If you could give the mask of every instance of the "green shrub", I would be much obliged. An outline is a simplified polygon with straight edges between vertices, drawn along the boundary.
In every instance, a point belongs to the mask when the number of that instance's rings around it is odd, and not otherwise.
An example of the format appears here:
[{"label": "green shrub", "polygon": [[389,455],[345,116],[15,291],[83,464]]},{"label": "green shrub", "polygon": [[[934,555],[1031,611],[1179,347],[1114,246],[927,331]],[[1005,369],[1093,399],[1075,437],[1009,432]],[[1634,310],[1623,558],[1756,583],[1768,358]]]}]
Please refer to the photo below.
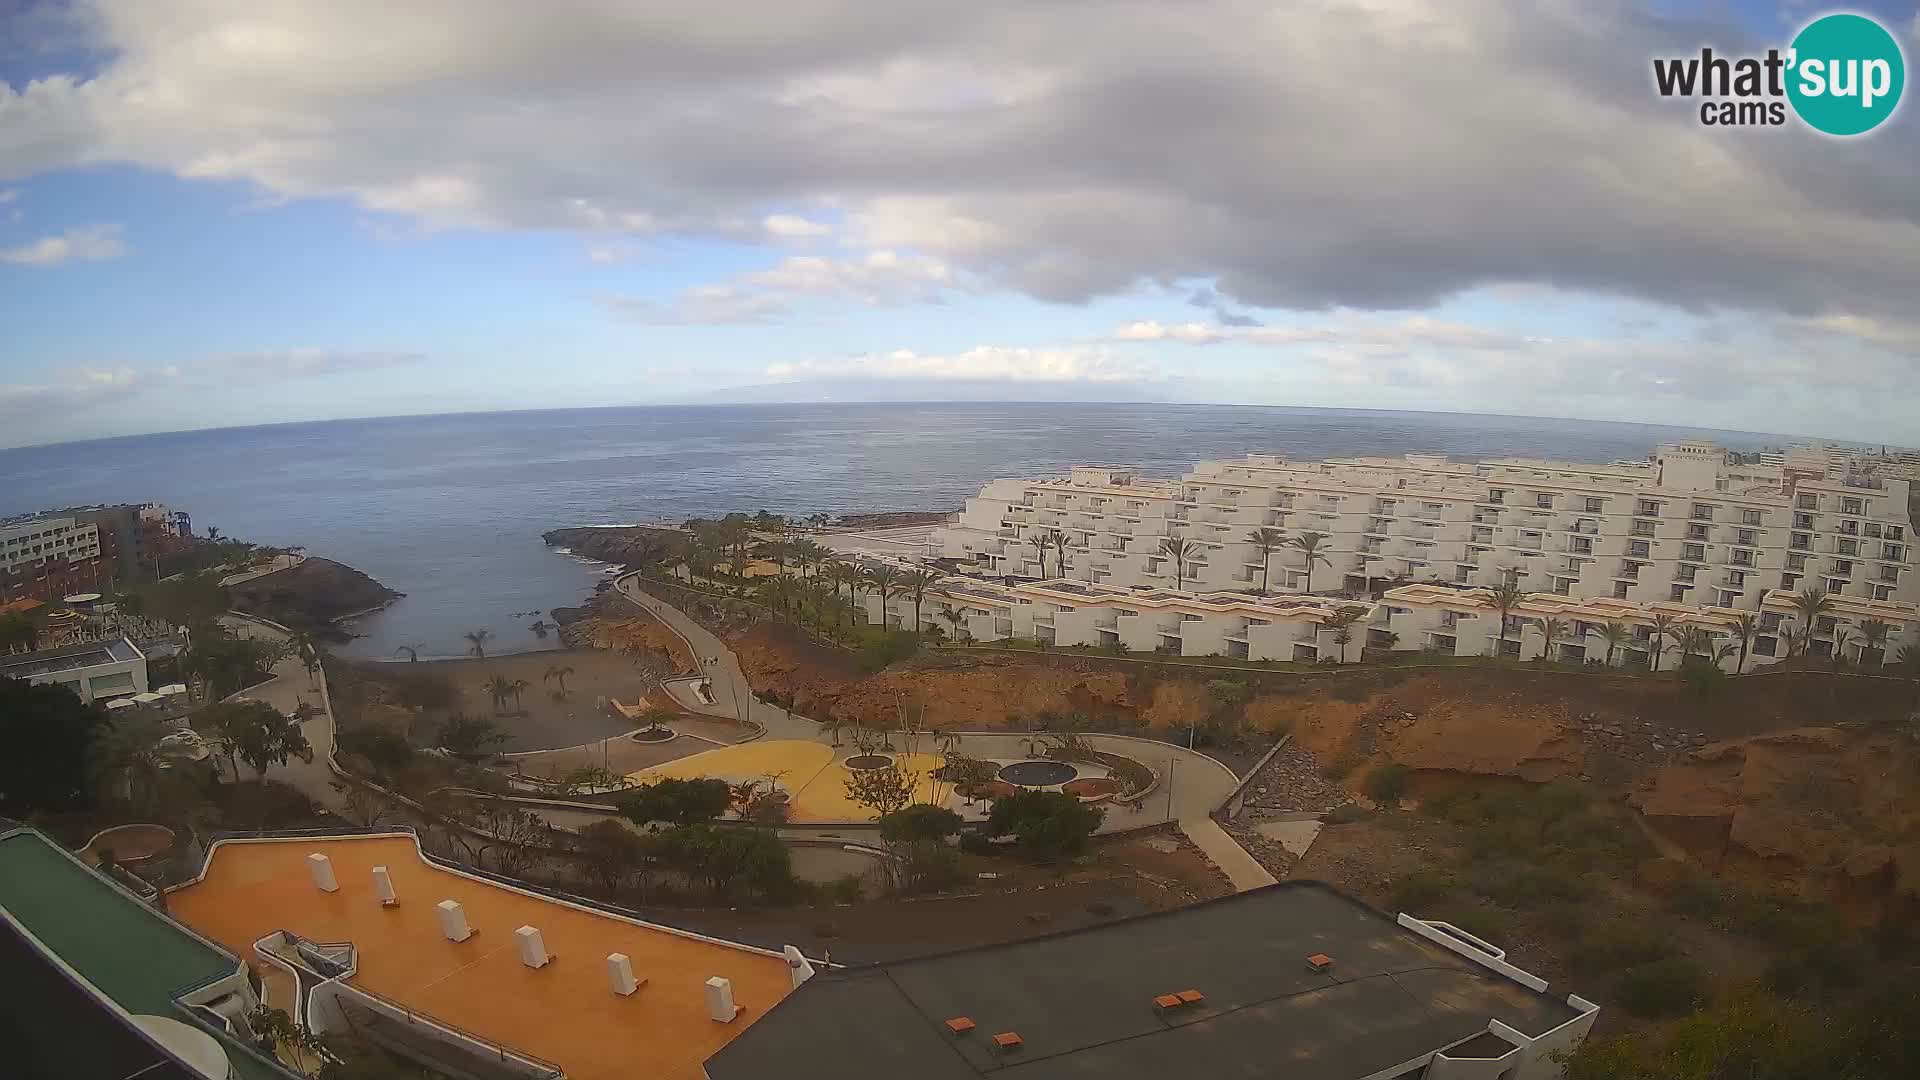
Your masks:
[{"label": "green shrub", "polygon": [[1073,796],[1053,791],[1023,791],[995,800],[984,830],[991,836],[1014,835],[1023,850],[1036,859],[1047,860],[1080,853],[1104,817],[1102,810],[1087,806]]},{"label": "green shrub", "polygon": [[1398,807],[1409,783],[1410,771],[1403,765],[1390,762],[1376,767],[1369,772],[1363,784],[1365,793],[1379,805],[1388,808]]},{"label": "green shrub", "polygon": [[923,804],[918,804],[880,817],[879,825],[882,838],[891,843],[910,843],[926,840],[940,840],[958,833],[962,826],[962,820],[958,814],[946,808]]},{"label": "green shrub", "polygon": [[1670,937],[1659,929],[1642,924],[1625,922],[1610,922],[1593,927],[1567,953],[1568,962],[1576,973],[1589,977],[1666,959],[1674,953]]},{"label": "green shrub", "polygon": [[919,839],[905,846],[900,865],[900,882],[902,890],[907,893],[930,892],[955,887],[967,879],[956,851],[937,839]]},{"label": "green shrub", "polygon": [[1520,909],[1534,909],[1551,903],[1583,900],[1591,895],[1593,890],[1580,872],[1563,865],[1510,861],[1479,863],[1470,871],[1470,880],[1475,891],[1505,906]]},{"label": "green shrub", "polygon": [[1416,914],[1433,908],[1459,889],[1459,881],[1452,873],[1441,870],[1424,870],[1403,875],[1394,881],[1391,890],[1391,901],[1396,910]]},{"label": "green shrub", "polygon": [[961,833],[959,839],[959,847],[961,851],[976,855],[996,855],[1000,849],[990,837],[977,830],[968,830]]},{"label": "green shrub", "polygon": [[912,657],[920,648],[920,636],[906,631],[895,630],[886,632],[862,646],[858,655],[858,662],[863,670],[870,673],[879,671],[897,662]]},{"label": "green shrub", "polygon": [[1666,899],[1667,907],[1677,914],[1699,918],[1709,918],[1719,913],[1724,907],[1726,899],[1719,884],[1709,875],[1702,873],[1692,873],[1679,881]]},{"label": "green shrub", "polygon": [[1671,957],[1631,968],[1620,980],[1615,995],[1622,1007],[1635,1016],[1651,1019],[1669,1018],[1684,1015],[1706,1005],[1709,995],[1706,976],[1697,964],[1685,957]]}]

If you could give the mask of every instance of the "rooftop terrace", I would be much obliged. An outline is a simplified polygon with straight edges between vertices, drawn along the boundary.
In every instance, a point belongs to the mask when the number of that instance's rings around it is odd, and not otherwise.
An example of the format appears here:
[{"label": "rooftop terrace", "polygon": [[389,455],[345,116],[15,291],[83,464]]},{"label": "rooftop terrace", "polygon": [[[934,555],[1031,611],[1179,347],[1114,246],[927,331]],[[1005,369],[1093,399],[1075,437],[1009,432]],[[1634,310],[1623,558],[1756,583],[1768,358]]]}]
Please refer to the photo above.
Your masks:
[{"label": "rooftop terrace", "polygon": [[90,642],[0,658],[0,677],[25,679],[58,672],[139,659],[142,654],[125,638]]},{"label": "rooftop terrace", "polygon": [[[498,1043],[560,1065],[571,1080],[609,1080],[616,1077],[701,1078],[701,1061],[731,1040],[790,992],[790,972],[783,957],[659,927],[448,870],[424,860],[412,836],[225,841],[216,845],[203,880],[169,894],[170,909],[184,922],[234,950],[250,952],[255,941],[281,929],[318,941],[354,943],[359,963],[351,984]],[[709,1020],[703,997],[704,980],[717,975],[731,980],[741,1015],[729,1025]],[[435,904],[451,898],[463,905],[476,934],[462,943],[448,942],[437,924]],[[514,930],[523,925],[537,926],[554,961],[541,969],[526,968],[515,953]],[[615,951],[630,956],[635,976],[647,982],[629,998],[610,992],[604,958]],[[321,892],[312,882],[305,860],[314,851],[329,856],[339,884],[338,892]],[[370,872],[374,865],[386,865],[401,903],[388,909],[377,900]]]}]

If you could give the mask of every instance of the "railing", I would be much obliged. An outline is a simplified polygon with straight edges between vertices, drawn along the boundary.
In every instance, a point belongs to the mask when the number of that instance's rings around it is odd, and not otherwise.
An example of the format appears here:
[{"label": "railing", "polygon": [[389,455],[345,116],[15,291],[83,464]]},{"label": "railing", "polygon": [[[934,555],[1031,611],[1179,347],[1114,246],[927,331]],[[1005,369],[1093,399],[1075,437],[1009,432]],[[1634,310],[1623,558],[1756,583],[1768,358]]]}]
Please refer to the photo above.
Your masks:
[{"label": "railing", "polygon": [[409,1026],[422,1026],[455,1036],[495,1054],[502,1063],[515,1064],[530,1070],[529,1075],[538,1078],[558,1078],[564,1076],[564,1070],[556,1063],[516,1050],[388,997],[353,983],[335,982],[336,993],[367,999],[382,1006],[387,1010],[399,1012]]}]

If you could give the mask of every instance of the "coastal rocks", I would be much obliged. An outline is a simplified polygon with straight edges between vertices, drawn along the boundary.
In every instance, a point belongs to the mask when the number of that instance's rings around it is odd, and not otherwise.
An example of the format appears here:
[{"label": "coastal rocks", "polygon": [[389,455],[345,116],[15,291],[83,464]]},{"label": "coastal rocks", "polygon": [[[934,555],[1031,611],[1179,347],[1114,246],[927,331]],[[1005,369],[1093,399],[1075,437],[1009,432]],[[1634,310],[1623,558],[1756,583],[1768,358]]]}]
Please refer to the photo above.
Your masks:
[{"label": "coastal rocks", "polygon": [[229,607],[297,629],[338,635],[332,625],[338,619],[379,609],[405,595],[388,588],[362,572],[329,559],[309,557],[297,565],[229,586]]},{"label": "coastal rocks", "polygon": [[657,561],[668,552],[674,539],[682,534],[674,530],[642,526],[622,527],[584,527],[555,529],[542,534],[543,542],[550,547],[564,547],[575,556],[630,567]]}]

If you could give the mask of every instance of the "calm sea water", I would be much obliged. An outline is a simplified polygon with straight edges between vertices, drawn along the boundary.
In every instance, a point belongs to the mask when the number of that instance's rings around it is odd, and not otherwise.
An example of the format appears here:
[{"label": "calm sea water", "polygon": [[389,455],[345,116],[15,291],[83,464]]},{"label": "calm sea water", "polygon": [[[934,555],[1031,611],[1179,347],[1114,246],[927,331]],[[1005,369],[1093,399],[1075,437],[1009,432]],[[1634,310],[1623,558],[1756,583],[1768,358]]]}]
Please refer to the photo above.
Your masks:
[{"label": "calm sea water", "polygon": [[1299,457],[1440,452],[1466,459],[1525,454],[1592,461],[1642,457],[1661,439],[1704,435],[1741,450],[1787,443],[1784,436],[1519,417],[1269,407],[967,403],[609,408],[338,421],[154,435],[0,451],[0,516],[52,506],[156,500],[190,512],[198,528],[279,546],[294,544],[361,569],[408,597],[359,623],[347,654],[388,658],[403,644],[433,655],[458,655],[466,630],[489,627],[500,653],[556,646],[525,629],[535,613],[580,601],[601,576],[601,568],[548,550],[539,539],[545,529],[769,509],[787,514],[955,508],[990,477],[1052,473],[1078,462],[1128,463],[1173,476],[1198,459],[1272,450]]}]

